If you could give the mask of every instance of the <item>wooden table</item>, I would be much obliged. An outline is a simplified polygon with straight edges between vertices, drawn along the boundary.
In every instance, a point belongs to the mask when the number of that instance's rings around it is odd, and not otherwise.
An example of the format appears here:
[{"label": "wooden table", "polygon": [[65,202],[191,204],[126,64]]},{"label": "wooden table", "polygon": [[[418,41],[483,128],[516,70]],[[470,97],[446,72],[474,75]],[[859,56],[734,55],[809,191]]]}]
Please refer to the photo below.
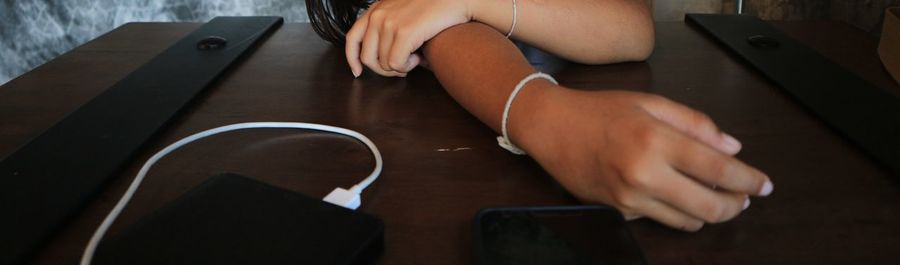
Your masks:
[{"label": "wooden table", "polygon": [[[307,24],[286,24],[217,83],[145,149],[109,187],[42,250],[35,264],[59,264],[75,262],[90,235],[150,154],[183,136],[221,125],[251,121],[308,121],[346,127],[365,133],[381,148],[386,162],[383,177],[364,193],[362,211],[381,217],[386,224],[386,250],[380,264],[469,264],[472,260],[472,216],[484,207],[574,204],[578,203],[530,158],[512,155],[495,145],[495,133],[461,108],[444,91],[430,72],[418,69],[405,78],[382,78],[369,73],[354,80],[340,49],[320,40]],[[645,219],[629,223],[651,264],[899,264],[900,256],[900,178],[876,164],[756,72],[691,26],[679,22],[658,24],[655,54],[646,62],[600,66],[564,65],[554,74],[563,85],[581,89],[627,89],[664,95],[710,114],[722,128],[743,141],[744,149],[738,157],[770,174],[776,186],[773,196],[754,200],[750,208],[731,222],[708,226],[696,233],[678,232]],[[283,130],[257,130],[221,135],[192,144],[158,163],[130,205],[109,232],[115,233],[216,173],[235,172],[318,198],[337,186],[348,187],[365,176],[374,164],[363,146],[348,138],[320,133]],[[0,157],[6,156],[200,25],[189,23],[129,23],[0,87]],[[875,55],[876,40],[856,29],[835,21],[776,23],[777,27],[877,86],[900,94],[900,87],[886,75]]]}]

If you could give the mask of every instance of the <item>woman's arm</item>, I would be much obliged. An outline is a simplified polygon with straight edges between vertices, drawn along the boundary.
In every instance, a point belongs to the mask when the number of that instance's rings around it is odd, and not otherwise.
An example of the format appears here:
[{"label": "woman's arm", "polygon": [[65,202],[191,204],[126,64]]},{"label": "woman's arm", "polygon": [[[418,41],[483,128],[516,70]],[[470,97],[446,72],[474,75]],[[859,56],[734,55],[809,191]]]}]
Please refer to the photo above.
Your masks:
[{"label": "woman's arm", "polygon": [[[651,54],[654,44],[654,30],[651,14],[644,0],[517,0],[517,25],[511,37],[572,61],[589,64],[601,64],[628,61],[640,61],[645,59]],[[468,0],[471,7],[473,20],[487,24],[504,34],[509,30],[512,19],[512,0]]]},{"label": "woman's arm", "polygon": [[[652,19],[648,8],[642,0],[516,0],[517,22],[512,37],[572,61],[593,64],[643,60],[650,55],[654,44]],[[380,0],[371,5],[346,34],[346,56],[354,75],[359,76],[364,65],[383,76],[402,76],[420,63],[420,58],[413,53],[424,43],[446,28],[471,21],[482,22],[505,34],[510,29],[513,18],[513,0]]]},{"label": "woman's arm", "polygon": [[[661,97],[647,94],[619,91],[585,91],[569,89],[538,79],[527,84],[513,102],[510,112],[508,129],[513,143],[522,148],[535,159],[563,186],[581,200],[593,203],[606,203],[618,208],[631,218],[646,216],[673,227],[693,231],[701,228],[704,223],[722,222],[733,218],[749,205],[749,195],[767,196],[772,190],[771,183],[763,173],[733,158],[741,147],[739,142],[719,131],[706,115]],[[500,131],[503,108],[512,89],[521,79],[534,71],[514,45],[494,29],[479,23],[466,23],[446,29],[424,45],[424,53],[432,70],[446,90],[463,106],[496,131]]]}]

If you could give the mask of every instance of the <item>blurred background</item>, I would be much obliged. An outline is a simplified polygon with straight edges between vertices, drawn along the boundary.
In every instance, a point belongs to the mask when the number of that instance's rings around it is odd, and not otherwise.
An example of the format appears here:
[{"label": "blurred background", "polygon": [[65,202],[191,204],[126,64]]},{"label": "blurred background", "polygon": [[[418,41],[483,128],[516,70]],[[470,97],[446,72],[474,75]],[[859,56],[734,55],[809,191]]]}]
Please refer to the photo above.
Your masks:
[{"label": "blurred background", "polygon": [[285,17],[286,22],[304,22],[308,21],[303,0],[0,0],[0,80],[1,84],[38,66],[51,59],[123,24],[136,21],[185,22],[205,22],[216,16],[255,15],[273,15]]},{"label": "blurred background", "polygon": [[[275,15],[284,17],[287,22],[307,22],[304,0],[299,0],[0,0],[0,73],[0,85],[40,65],[53,58],[125,23],[138,21],[181,22],[204,22],[216,16],[231,15]],[[768,20],[790,20],[829,19],[845,21],[875,36],[880,34],[884,7],[900,5],[900,0],[743,0],[743,13],[755,15]],[[680,21],[686,12],[735,14],[737,0],[647,0],[652,6],[656,21]]]}]

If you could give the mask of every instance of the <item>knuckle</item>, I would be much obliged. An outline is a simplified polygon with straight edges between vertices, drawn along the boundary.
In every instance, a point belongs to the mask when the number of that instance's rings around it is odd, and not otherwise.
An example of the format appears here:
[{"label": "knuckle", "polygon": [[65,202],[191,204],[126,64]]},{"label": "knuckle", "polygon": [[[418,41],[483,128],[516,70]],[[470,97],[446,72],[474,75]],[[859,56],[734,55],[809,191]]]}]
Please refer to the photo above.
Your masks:
[{"label": "knuckle", "polygon": [[393,31],[398,26],[398,22],[394,18],[390,17],[389,18],[385,18],[382,23],[382,28],[387,31]]},{"label": "knuckle", "polygon": [[727,213],[725,208],[722,204],[718,203],[706,203],[702,205],[701,216],[700,216],[703,220],[707,222],[714,223],[723,221],[726,217]]},{"label": "knuckle", "polygon": [[401,57],[392,57],[389,63],[389,66],[393,69],[401,70],[405,70],[404,68],[406,67],[405,63],[406,59]]},{"label": "knuckle", "polygon": [[713,159],[707,163],[710,169],[711,175],[707,177],[715,184],[720,185],[729,182],[729,177],[733,166],[729,161],[722,159]]},{"label": "knuckle", "polygon": [[379,63],[375,60],[376,59],[363,57],[362,62],[364,65],[373,70],[380,69],[380,67]]},{"label": "knuckle", "polygon": [[372,66],[374,64],[372,63],[377,63],[375,59],[375,56],[371,56],[371,55],[364,51],[361,55],[360,58],[362,63],[368,66]]},{"label": "knuckle", "polygon": [[346,47],[351,47],[351,45],[358,43],[362,36],[361,34],[362,32],[359,28],[358,26],[354,26],[346,33],[345,37],[346,43]]},{"label": "knuckle", "polygon": [[612,199],[612,203],[618,206],[618,208],[624,209],[628,210],[637,208],[638,204],[638,199],[636,195],[632,192],[624,191],[613,194]]},{"label": "knuckle", "polygon": [[650,188],[655,180],[652,171],[654,159],[651,153],[642,151],[638,151],[627,155],[624,155],[614,161],[612,165],[613,172],[619,176],[621,183],[631,188],[638,190],[646,190]]},{"label": "knuckle", "polygon": [[653,180],[651,175],[646,173],[642,166],[639,166],[639,163],[635,163],[626,167],[622,171],[622,177],[624,182],[631,187],[639,190],[643,190],[649,188],[652,184]]},{"label": "knuckle", "polygon": [[372,54],[373,51],[369,49],[365,49],[365,48],[360,50],[360,54],[359,54],[361,61],[366,62],[366,61],[370,61],[374,58],[375,58],[374,54]]},{"label": "knuckle", "polygon": [[350,57],[357,51],[357,47],[353,47],[359,45],[348,40],[350,39],[348,38],[344,48],[345,54],[346,56]]},{"label": "knuckle", "polygon": [[698,111],[693,111],[691,115],[692,115],[691,118],[696,125],[708,125],[712,124],[712,120],[710,116],[705,113]]},{"label": "knuckle", "polygon": [[370,11],[369,13],[369,17],[370,21],[383,21],[383,20],[385,16],[385,12],[383,9],[379,9],[377,8],[375,9]]},{"label": "knuckle", "polygon": [[633,132],[634,138],[637,143],[637,145],[645,150],[655,150],[661,146],[664,142],[663,135],[664,135],[660,127],[654,124],[650,124],[648,125],[639,127]]},{"label": "knuckle", "polygon": [[387,70],[393,70],[393,68],[391,68],[389,63],[388,63],[386,58],[383,56],[381,56],[379,61],[379,65],[382,69]]},{"label": "knuckle", "polygon": [[680,226],[680,229],[685,231],[694,232],[699,231],[704,225],[704,223],[699,221],[693,220],[686,222]]}]

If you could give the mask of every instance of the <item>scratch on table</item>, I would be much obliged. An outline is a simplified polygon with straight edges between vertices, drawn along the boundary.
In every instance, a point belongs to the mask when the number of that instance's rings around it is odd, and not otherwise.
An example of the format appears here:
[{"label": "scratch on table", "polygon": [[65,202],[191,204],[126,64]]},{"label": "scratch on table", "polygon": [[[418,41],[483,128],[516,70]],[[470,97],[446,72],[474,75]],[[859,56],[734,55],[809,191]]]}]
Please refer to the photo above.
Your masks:
[{"label": "scratch on table", "polygon": [[472,148],[468,147],[459,147],[457,148],[452,148],[454,149],[447,148],[443,148],[435,149],[435,151],[440,152],[454,152],[459,151],[472,150]]}]

